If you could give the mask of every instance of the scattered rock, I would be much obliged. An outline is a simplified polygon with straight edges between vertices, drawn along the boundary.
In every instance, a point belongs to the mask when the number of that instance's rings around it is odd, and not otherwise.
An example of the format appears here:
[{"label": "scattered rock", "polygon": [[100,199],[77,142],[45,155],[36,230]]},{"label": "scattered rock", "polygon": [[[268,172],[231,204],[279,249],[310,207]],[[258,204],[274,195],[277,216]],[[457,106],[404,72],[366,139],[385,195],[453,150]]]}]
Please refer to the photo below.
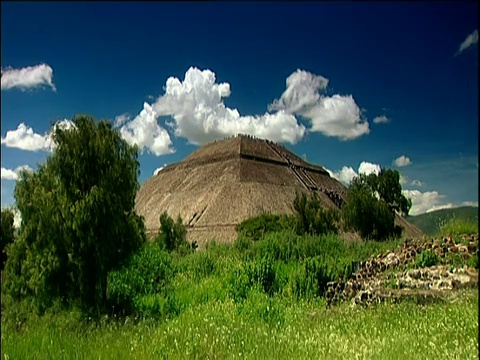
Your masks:
[{"label": "scattered rock", "polygon": [[459,269],[451,269],[446,266],[434,266],[422,269],[413,269],[399,273],[391,274],[387,278],[385,271],[396,268],[401,265],[405,265],[415,259],[416,255],[425,250],[433,250],[439,257],[444,257],[449,253],[460,253],[465,258],[477,255],[478,247],[478,235],[468,235],[463,241],[469,241],[469,245],[455,244],[452,237],[445,237],[441,240],[433,239],[422,243],[417,240],[409,240],[396,250],[374,256],[358,264],[358,269],[348,280],[328,283],[326,292],[327,304],[331,304],[340,301],[352,300],[352,304],[360,304],[367,305],[388,299],[396,301],[403,296],[413,296],[417,293],[421,293],[423,298],[428,299],[435,295],[430,296],[427,292],[443,292],[465,287],[478,285],[478,271],[473,268],[464,267]]}]

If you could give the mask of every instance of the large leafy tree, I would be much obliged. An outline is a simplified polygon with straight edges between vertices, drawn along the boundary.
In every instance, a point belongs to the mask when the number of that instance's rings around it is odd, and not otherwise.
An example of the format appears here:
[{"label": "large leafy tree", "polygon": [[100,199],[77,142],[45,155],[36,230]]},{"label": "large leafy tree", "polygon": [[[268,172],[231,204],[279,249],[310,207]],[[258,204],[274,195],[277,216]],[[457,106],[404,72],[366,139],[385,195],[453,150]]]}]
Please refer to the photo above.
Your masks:
[{"label": "large leafy tree", "polygon": [[6,251],[6,246],[12,243],[14,239],[14,212],[10,209],[1,209],[1,233],[0,237],[1,247],[1,267],[3,271],[5,260],[6,260],[6,256],[5,249]]},{"label": "large leafy tree", "polygon": [[373,173],[369,175],[365,178],[361,176],[358,181],[368,185],[370,191],[378,193],[380,199],[384,200],[391,212],[396,212],[404,216],[408,215],[408,213],[412,205],[411,200],[405,197],[402,193],[402,188],[400,182],[400,173],[396,170],[382,168],[378,175]]},{"label": "large leafy tree", "polygon": [[359,231],[362,237],[380,240],[390,237],[399,236],[401,233],[401,228],[394,226],[395,214],[398,213],[403,216],[407,215],[411,207],[411,200],[406,198],[403,194],[398,171],[389,169],[382,169],[378,174],[374,174],[366,175],[362,174],[354,178],[351,183],[347,195],[348,199],[347,204],[342,210],[344,221],[347,228],[354,230]]},{"label": "large leafy tree", "polygon": [[7,269],[12,280],[7,288],[13,296],[33,295],[39,303],[48,305],[49,301],[56,297],[68,302],[78,302],[86,310],[100,312],[107,304],[107,273],[119,265],[145,241],[145,230],[142,218],[136,215],[133,209],[138,184],[137,177],[139,173],[138,150],[126,143],[108,121],[95,121],[92,117],[81,115],[74,117],[72,127],[54,126],[52,132],[54,148],[52,154],[36,172],[21,174],[15,189],[16,204],[22,215],[22,223],[18,240],[11,249],[11,257],[7,262]]}]

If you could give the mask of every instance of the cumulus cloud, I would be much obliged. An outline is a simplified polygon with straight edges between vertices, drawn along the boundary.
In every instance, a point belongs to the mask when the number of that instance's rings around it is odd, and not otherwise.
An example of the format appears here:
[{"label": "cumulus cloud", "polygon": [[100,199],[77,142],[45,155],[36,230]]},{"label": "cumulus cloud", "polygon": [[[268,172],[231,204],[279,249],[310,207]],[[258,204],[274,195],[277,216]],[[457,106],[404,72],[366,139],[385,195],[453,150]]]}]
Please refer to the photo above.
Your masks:
[{"label": "cumulus cloud", "polygon": [[31,127],[29,127],[24,123],[20,123],[16,130],[11,130],[7,132],[5,137],[1,139],[1,143],[8,147],[16,148],[24,150],[33,151],[44,150],[48,148],[48,145],[46,136],[35,133]]},{"label": "cumulus cloud", "polygon": [[379,165],[368,162],[362,161],[359,166],[358,171],[356,171],[351,167],[343,166],[341,170],[334,172],[330,170],[326,169],[330,176],[338,180],[348,186],[354,178],[360,174],[368,175],[372,173],[379,174],[381,168]]},{"label": "cumulus cloud", "polygon": [[8,169],[2,167],[1,170],[1,179],[10,180],[17,180],[18,176],[18,175],[14,170]]},{"label": "cumulus cloud", "polygon": [[437,209],[441,206],[445,206],[450,207],[450,204],[441,204],[441,203],[445,196],[440,194],[436,191],[421,192],[418,190],[403,190],[402,193],[408,198],[412,199],[412,207],[409,213],[411,215],[416,215],[428,212],[429,211],[435,211],[431,209]]},{"label": "cumulus cloud", "polygon": [[406,157],[408,156],[403,155],[394,160],[394,165],[398,167],[402,167],[410,165],[412,163],[410,159],[410,158]]},{"label": "cumulus cloud", "polygon": [[308,131],[319,132],[326,136],[337,137],[343,140],[349,140],[354,139],[369,133],[369,126],[368,122],[362,119],[360,109],[351,95],[344,96],[336,94],[332,96],[321,95],[320,91],[326,89],[328,83],[328,79],[310,73],[299,69],[288,77],[286,83],[286,89],[279,99],[274,100],[269,107],[270,110],[282,110],[289,114],[294,114],[299,115],[307,119],[311,122],[312,126]]},{"label": "cumulus cloud", "polygon": [[[20,123],[16,130],[11,130],[7,131],[6,136],[0,140],[2,145],[13,148],[30,151],[48,150],[52,150],[55,146],[51,135],[51,131],[42,135],[35,133],[31,127],[29,127],[24,123]],[[74,127],[74,125],[72,121],[65,119],[54,123],[53,130],[57,127],[68,130]]]},{"label": "cumulus cloud", "polygon": [[225,106],[223,99],[231,95],[230,85],[226,83],[217,84],[215,74],[209,70],[202,70],[192,67],[187,70],[183,81],[175,77],[167,78],[165,89],[165,94],[159,97],[153,105],[154,112],[159,116],[171,116],[173,120],[167,124],[174,130],[176,136],[185,138],[191,143],[197,145],[203,144],[226,136],[230,136],[239,133],[244,133],[279,142],[286,142],[294,144],[304,137],[305,127],[297,122],[295,116],[284,111],[278,111],[274,113],[267,113],[263,115],[241,116],[239,111]]},{"label": "cumulus cloud", "polygon": [[130,116],[128,113],[124,113],[124,114],[119,115],[115,117],[114,126],[115,127],[119,127],[121,126],[130,120]]},{"label": "cumulus cloud", "polygon": [[143,151],[144,149],[158,156],[173,153],[172,142],[167,131],[159,125],[157,121],[158,115],[154,110],[151,105],[145,102],[142,111],[131,121],[122,126],[120,130],[121,136],[131,145],[136,145]]},{"label": "cumulus cloud", "polygon": [[327,88],[329,80],[322,76],[318,76],[299,69],[290,75],[286,80],[286,89],[279,99],[274,100],[272,104],[269,107],[270,110],[285,110],[291,113],[298,113],[309,109],[318,103],[321,98],[319,91]]},{"label": "cumulus cloud", "polygon": [[405,176],[401,174],[399,174],[399,181],[401,185],[406,185],[408,182],[409,181],[407,176]]},{"label": "cumulus cloud", "polygon": [[384,115],[380,115],[382,116],[378,116],[373,119],[373,122],[376,124],[384,123],[388,123],[389,121],[389,119]]},{"label": "cumulus cloud", "polygon": [[381,169],[381,167],[377,164],[373,164],[373,163],[362,161],[358,169],[358,173],[361,174],[369,175],[369,174],[373,173],[378,175],[380,173]]},{"label": "cumulus cloud", "polygon": [[340,171],[333,173],[335,178],[343,183],[348,185],[353,179],[355,177],[358,175],[352,167],[348,167],[344,166]]},{"label": "cumulus cloud", "polygon": [[23,170],[28,171],[32,171],[32,169],[27,165],[21,165],[23,166],[19,166],[13,170],[4,168],[2,166],[1,171],[1,179],[8,180],[17,180],[21,171]]},{"label": "cumulus cloud", "polygon": [[6,90],[14,88],[18,88],[22,90],[38,87],[43,85],[51,87],[53,91],[57,91],[53,82],[53,70],[48,64],[41,64],[39,65],[16,69],[9,67],[1,70],[1,89]]},{"label": "cumulus cloud", "polygon": [[[474,31],[469,35],[467,37],[460,45],[459,48],[456,53],[456,56],[460,55],[460,54],[468,48],[477,44],[478,42],[478,29],[477,29]],[[3,87],[3,82],[2,84],[2,89]]]}]

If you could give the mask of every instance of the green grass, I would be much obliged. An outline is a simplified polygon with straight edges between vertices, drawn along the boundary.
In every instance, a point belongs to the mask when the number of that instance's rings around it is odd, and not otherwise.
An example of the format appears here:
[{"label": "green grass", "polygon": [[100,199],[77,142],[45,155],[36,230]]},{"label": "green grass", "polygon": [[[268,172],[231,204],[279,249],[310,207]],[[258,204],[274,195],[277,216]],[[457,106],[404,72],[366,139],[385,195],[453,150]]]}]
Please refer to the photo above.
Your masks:
[{"label": "green grass", "polygon": [[417,359],[476,359],[478,354],[477,334],[478,298],[475,290],[465,292],[453,302],[435,303],[426,307],[409,302],[398,304],[382,304],[367,309],[350,307],[346,304],[327,310],[321,300],[310,302],[292,302],[284,298],[270,298],[258,292],[252,292],[244,304],[236,304],[233,300],[213,301],[190,307],[179,316],[167,321],[155,321],[130,319],[119,321],[103,320],[100,325],[82,323],[79,315],[68,313],[48,314],[40,318],[31,318],[24,330],[18,331],[10,324],[2,324],[2,358],[21,359],[201,359],[209,358],[220,359],[250,358],[255,359]]},{"label": "green grass", "polygon": [[446,223],[453,218],[464,220],[470,223],[478,223],[478,207],[457,207],[459,208],[443,209],[419,215],[407,217],[407,220],[429,235],[437,235],[440,230],[441,225]]},{"label": "green grass", "polygon": [[[183,256],[159,252],[149,245],[135,257],[127,276],[121,278],[123,282],[131,282],[129,290],[136,294],[134,310],[130,316],[120,318],[111,314],[96,322],[83,319],[80,312],[51,308],[42,316],[33,315],[24,303],[2,302],[2,359],[88,359],[165,359],[206,358],[225,359],[242,358],[265,359],[345,359],[358,358],[381,359],[468,359],[477,357],[477,330],[478,298],[475,291],[466,291],[452,302],[439,302],[425,306],[410,302],[378,305],[367,309],[352,308],[346,303],[326,310],[325,300],[310,288],[299,296],[295,291],[297,284],[317,284],[306,270],[318,263],[328,276],[337,278],[350,269],[350,264],[397,247],[402,240],[380,242],[348,243],[336,236],[300,236],[288,232],[266,234],[260,241],[241,241],[233,245],[210,244],[206,250]],[[140,277],[157,278],[153,264],[164,270],[166,289],[136,290]]]},{"label": "green grass", "polygon": [[439,234],[443,236],[448,236],[452,235],[455,236],[465,234],[478,234],[478,220],[468,220],[456,217],[452,217],[452,218],[445,222],[440,224],[439,229]]}]

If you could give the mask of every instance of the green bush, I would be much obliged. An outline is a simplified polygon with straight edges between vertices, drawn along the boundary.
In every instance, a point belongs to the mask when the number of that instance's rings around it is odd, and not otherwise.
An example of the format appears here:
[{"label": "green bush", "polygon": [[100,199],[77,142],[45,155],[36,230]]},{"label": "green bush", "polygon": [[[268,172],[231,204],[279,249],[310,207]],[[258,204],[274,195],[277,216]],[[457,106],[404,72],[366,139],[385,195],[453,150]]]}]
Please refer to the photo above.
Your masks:
[{"label": "green bush", "polygon": [[348,201],[342,210],[342,215],[346,229],[349,230],[358,231],[364,239],[384,240],[393,237],[398,236],[402,229],[394,226],[394,215],[389,209],[386,203],[382,200],[376,199],[374,195],[365,189],[359,188],[351,188],[348,192]]},{"label": "green bush", "polygon": [[421,268],[433,266],[438,264],[439,262],[439,258],[434,251],[430,250],[424,250],[417,256],[416,261],[416,266]]},{"label": "green bush", "polygon": [[189,245],[186,239],[187,232],[186,228],[183,224],[182,218],[179,215],[176,222],[166,213],[168,212],[163,212],[160,216],[160,231],[156,239],[156,241],[161,247],[165,248],[168,252],[176,251],[181,254],[184,255],[193,251],[193,247]]},{"label": "green bush", "polygon": [[235,301],[241,301],[245,299],[252,288],[257,288],[267,294],[272,295],[279,290],[276,273],[275,262],[271,257],[265,257],[244,263],[242,267],[238,267],[230,274],[229,281],[230,294]]},{"label": "green bush", "polygon": [[317,256],[312,258],[308,258],[303,262],[303,266],[299,267],[292,275],[289,280],[288,289],[289,293],[293,295],[297,298],[306,298],[319,297],[324,295],[327,288],[327,283],[331,281],[335,281],[341,278],[345,279],[350,277],[353,271],[353,262],[345,259],[336,259],[332,257],[321,256]]},{"label": "green bush", "polygon": [[278,232],[289,229],[293,229],[295,225],[295,218],[291,216],[270,214],[261,214],[261,215],[247,219],[236,226],[236,230],[239,236],[245,238],[250,239],[254,241],[258,240],[268,233]]},{"label": "green bush", "polygon": [[[147,303],[144,296],[149,295],[164,297],[168,294],[174,274],[174,269],[171,255],[162,249],[155,243],[148,243],[137,253],[133,255],[125,267],[115,271],[110,272],[108,276],[108,298],[112,306],[119,310],[127,312],[145,310],[144,305]],[[138,308],[139,304],[143,304],[141,308]]]},{"label": "green bush", "polygon": [[338,233],[338,227],[339,215],[337,211],[333,209],[325,209],[322,204],[315,191],[311,196],[307,197],[306,193],[296,194],[293,206],[295,211],[296,221],[295,226],[296,232],[300,235],[305,234],[318,235],[334,233],[334,234]]}]

